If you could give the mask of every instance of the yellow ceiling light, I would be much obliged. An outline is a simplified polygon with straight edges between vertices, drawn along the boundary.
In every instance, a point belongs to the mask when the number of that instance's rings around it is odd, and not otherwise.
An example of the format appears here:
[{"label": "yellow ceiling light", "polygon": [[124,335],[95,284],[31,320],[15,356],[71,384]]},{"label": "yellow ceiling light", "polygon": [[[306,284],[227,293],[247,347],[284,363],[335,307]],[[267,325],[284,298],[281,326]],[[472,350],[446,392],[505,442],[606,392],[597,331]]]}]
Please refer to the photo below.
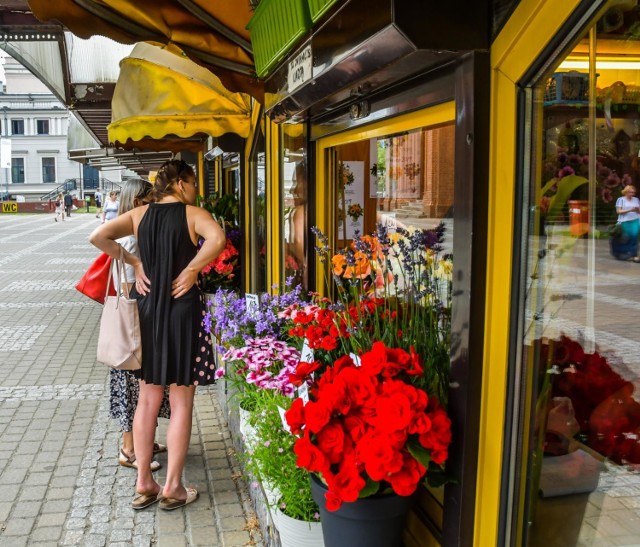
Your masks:
[{"label": "yellow ceiling light", "polygon": [[[640,61],[596,61],[596,69],[600,69],[604,70],[608,69],[623,70],[640,70]],[[565,61],[560,64],[559,69],[584,70],[588,70],[589,66],[588,61]]]},{"label": "yellow ceiling light", "polygon": [[[623,56],[599,55],[596,59],[596,69],[605,70],[640,70],[640,59],[637,55],[629,56]],[[583,55],[571,55],[559,65],[559,69],[585,70],[589,70],[589,60]]]}]

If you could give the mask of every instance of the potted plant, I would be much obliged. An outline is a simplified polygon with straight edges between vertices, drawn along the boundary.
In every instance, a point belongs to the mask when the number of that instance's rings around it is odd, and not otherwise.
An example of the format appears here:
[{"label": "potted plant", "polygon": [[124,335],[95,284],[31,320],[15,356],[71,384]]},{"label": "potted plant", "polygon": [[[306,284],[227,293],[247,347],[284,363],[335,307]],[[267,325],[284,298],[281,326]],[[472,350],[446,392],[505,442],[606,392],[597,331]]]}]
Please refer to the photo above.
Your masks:
[{"label": "potted plant", "polygon": [[[358,367],[350,355],[342,356],[324,370],[323,374],[312,385],[310,402],[306,403],[297,398],[285,416],[291,431],[298,436],[293,450],[298,456],[298,465],[315,474],[312,483],[314,497],[320,506],[327,545],[358,545],[391,547],[399,544],[406,514],[411,504],[411,497],[424,477],[441,476],[451,437],[450,420],[438,401],[413,384],[413,379],[423,374],[423,368],[419,355],[396,348],[387,348],[383,342],[375,342],[371,350],[360,355]],[[362,520],[375,520],[380,526],[362,525]],[[346,501],[350,506],[340,514],[339,510]]]},{"label": "potted plant", "polygon": [[[255,442],[256,437],[249,414],[256,412],[258,402],[263,392],[272,391],[285,397],[293,395],[294,388],[289,381],[289,375],[294,372],[300,357],[299,351],[271,335],[259,337],[249,338],[242,347],[238,348],[231,347],[223,356],[223,360],[228,363],[228,370],[225,377],[235,389],[237,394],[240,417],[240,431],[244,438],[247,445],[251,448]],[[216,376],[222,377],[222,370]]]},{"label": "potted plant", "polygon": [[218,339],[224,365],[216,371],[216,378],[224,378],[230,384],[239,408],[241,431],[247,440],[252,435],[247,413],[254,411],[256,394],[261,390],[275,390],[285,395],[291,395],[293,390],[287,382],[287,375],[295,366],[299,358],[299,351],[282,340],[285,336],[289,319],[283,312],[293,305],[300,305],[304,303],[301,286],[292,287],[287,283],[282,294],[271,295],[267,294],[261,295],[258,310],[248,311],[244,297],[233,291],[220,288],[212,295],[210,311],[205,318],[205,324],[213,335]]},{"label": "potted plant", "polygon": [[297,437],[294,447],[298,465],[313,473],[312,488],[320,507],[326,546],[343,545],[389,547],[399,545],[405,516],[418,485],[425,480],[436,486],[442,484],[451,435],[450,421],[444,406],[448,385],[451,290],[451,257],[441,255],[444,226],[433,230],[399,230],[393,235],[380,226],[376,235],[357,237],[349,247],[332,253],[324,235],[316,231],[321,258],[332,267],[335,300],[315,298],[314,305],[289,311],[294,326],[288,333],[295,338],[303,338],[315,352],[313,363],[301,362],[292,378],[293,383],[310,382],[309,401],[295,400],[286,415],[288,425]]},{"label": "potted plant", "polygon": [[290,407],[292,399],[274,391],[265,390],[260,392],[256,400],[256,409],[254,421],[256,442],[245,456],[246,466],[253,476],[259,477],[268,502],[271,507],[275,525],[279,532],[282,547],[324,547],[319,508],[313,498],[307,472],[296,465],[296,456],[293,450],[295,438],[284,428],[280,412]]}]

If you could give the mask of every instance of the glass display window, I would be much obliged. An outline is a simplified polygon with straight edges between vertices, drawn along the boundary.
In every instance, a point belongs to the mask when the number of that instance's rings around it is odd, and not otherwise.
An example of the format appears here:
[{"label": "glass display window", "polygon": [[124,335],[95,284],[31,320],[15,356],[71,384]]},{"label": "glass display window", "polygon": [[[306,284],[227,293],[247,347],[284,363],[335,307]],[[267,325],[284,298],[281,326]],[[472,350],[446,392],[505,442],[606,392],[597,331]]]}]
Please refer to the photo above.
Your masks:
[{"label": "glass display window", "polygon": [[443,223],[445,228],[444,252],[450,254],[452,250],[454,190],[454,124],[413,129],[399,134],[381,136],[336,147],[335,232],[339,247],[349,244],[356,234],[364,235],[374,233],[379,224],[391,233],[421,228],[432,229]]},{"label": "glass display window", "polygon": [[249,292],[259,294],[267,291],[267,257],[268,249],[267,226],[268,221],[267,202],[267,192],[265,162],[265,141],[264,134],[260,130],[250,160],[250,183],[249,194],[250,206],[248,210],[249,218],[250,272]]},{"label": "glass display window", "polygon": [[308,260],[307,256],[308,242],[309,168],[307,159],[306,132],[304,124],[292,125],[288,124],[283,127],[282,134],[282,147],[283,151],[281,169],[282,182],[281,186],[283,211],[282,220],[284,275],[284,279],[294,286],[299,284],[308,289]]},{"label": "glass display window", "polygon": [[638,240],[640,229],[640,202],[636,196],[640,178],[640,9],[636,2],[613,2],[605,12],[532,88],[532,127],[528,182],[521,210],[528,211],[523,227],[519,320],[521,386],[517,400],[519,461],[512,515],[514,533],[509,544],[535,546],[640,545],[640,331],[633,326],[640,300],[637,288],[640,271]]}]

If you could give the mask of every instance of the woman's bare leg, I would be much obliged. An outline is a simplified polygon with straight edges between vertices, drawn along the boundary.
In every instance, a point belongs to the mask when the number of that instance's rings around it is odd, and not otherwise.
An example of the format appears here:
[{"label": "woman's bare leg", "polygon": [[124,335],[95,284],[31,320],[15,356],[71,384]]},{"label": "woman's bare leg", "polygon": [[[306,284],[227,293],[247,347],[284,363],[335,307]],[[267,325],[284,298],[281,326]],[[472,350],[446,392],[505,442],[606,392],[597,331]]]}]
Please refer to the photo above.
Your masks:
[{"label": "woman's bare leg", "polygon": [[134,456],[134,445],[133,432],[131,431],[129,432],[123,432],[123,440],[122,449],[127,456]]},{"label": "woman's bare leg", "polygon": [[150,467],[153,455],[153,450],[158,412],[162,401],[164,390],[163,386],[150,384],[140,381],[140,391],[133,424],[133,434],[135,454],[138,465],[138,471],[136,489],[137,493],[150,494],[156,493],[161,489],[153,477]]},{"label": "woman's bare leg", "polygon": [[187,495],[182,482],[182,475],[188,450],[191,433],[192,424],[193,402],[195,390],[195,386],[179,386],[170,384],[169,398],[171,410],[171,415],[167,432],[167,438],[168,460],[166,482],[163,488],[163,497],[186,499]]}]

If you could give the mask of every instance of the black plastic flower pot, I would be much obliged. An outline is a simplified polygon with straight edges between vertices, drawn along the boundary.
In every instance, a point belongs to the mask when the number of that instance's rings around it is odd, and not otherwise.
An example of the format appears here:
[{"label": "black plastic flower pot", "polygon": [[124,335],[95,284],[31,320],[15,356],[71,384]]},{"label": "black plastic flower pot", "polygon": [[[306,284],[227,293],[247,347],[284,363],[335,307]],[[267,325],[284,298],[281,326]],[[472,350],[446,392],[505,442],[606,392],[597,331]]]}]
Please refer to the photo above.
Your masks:
[{"label": "black plastic flower pot", "polygon": [[321,522],[324,536],[325,547],[402,547],[402,535],[407,515],[414,502],[415,496],[403,497],[394,494],[364,498],[351,503],[346,502],[336,511],[328,511],[325,506],[325,495],[327,488],[315,475],[311,474],[311,488],[313,497],[320,509]]}]

